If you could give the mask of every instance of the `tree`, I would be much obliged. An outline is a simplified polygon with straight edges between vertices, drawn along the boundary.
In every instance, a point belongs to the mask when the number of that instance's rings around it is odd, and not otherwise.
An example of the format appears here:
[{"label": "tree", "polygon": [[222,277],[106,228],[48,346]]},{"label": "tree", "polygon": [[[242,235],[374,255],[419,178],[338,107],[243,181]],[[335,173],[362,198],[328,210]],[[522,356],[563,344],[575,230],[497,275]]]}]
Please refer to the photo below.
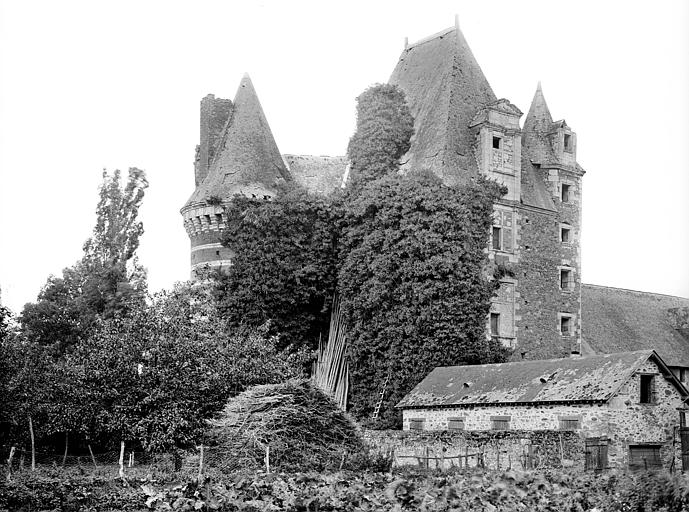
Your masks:
[{"label": "tree", "polygon": [[485,327],[495,283],[487,278],[487,259],[484,253],[491,224],[493,203],[501,194],[498,185],[481,178],[466,187],[449,187],[430,172],[420,171],[401,176],[391,175],[369,183],[347,205],[340,247],[341,257],[338,286],[347,325],[352,384],[350,404],[353,414],[362,418],[370,418],[387,375],[391,376],[379,425],[395,425],[400,420],[393,406],[435,366],[494,362],[502,360],[504,353],[499,344],[486,336]]},{"label": "tree", "polygon": [[349,143],[347,153],[351,163],[351,176],[355,187],[360,183],[379,178],[397,170],[402,156],[409,150],[411,137],[414,133],[413,120],[403,92],[397,86],[388,84],[376,84],[365,90],[357,99],[357,128]]},{"label": "tree", "polygon": [[300,186],[288,185],[280,189],[274,199],[270,201],[235,196],[226,211],[229,219],[227,228],[223,235],[223,243],[235,253],[233,264],[227,275],[219,278],[218,295],[223,312],[233,326],[246,325],[255,327],[270,321],[271,332],[280,335],[280,348],[306,346],[315,348],[320,335],[327,335],[329,305],[335,288],[336,268],[337,208],[331,199],[309,193]]},{"label": "tree", "polygon": [[63,270],[62,277],[50,276],[40,293],[36,302],[25,305],[20,320],[23,332],[29,341],[50,347],[57,358],[83,338],[98,318],[110,318],[126,312],[132,302],[142,302],[146,292],[146,272],[137,260],[135,254],[143,228],[142,223],[136,218],[148,184],[143,171],[130,167],[126,185],[122,188],[120,171],[116,170],[111,176],[103,172],[103,181],[100,187],[96,225],[92,235],[84,245],[84,255],[76,264]]},{"label": "tree", "polygon": [[151,451],[165,451],[188,447],[201,440],[207,420],[222,409],[227,399],[252,385],[277,382],[296,375],[303,356],[282,354],[276,350],[276,339],[259,330],[231,331],[215,309],[209,290],[202,284],[179,286],[170,292],[164,292],[153,297],[150,304],[133,308],[129,315],[104,321],[68,357],[70,365],[78,370],[82,399],[92,413],[83,417],[89,436],[104,445],[109,440],[127,439]]}]

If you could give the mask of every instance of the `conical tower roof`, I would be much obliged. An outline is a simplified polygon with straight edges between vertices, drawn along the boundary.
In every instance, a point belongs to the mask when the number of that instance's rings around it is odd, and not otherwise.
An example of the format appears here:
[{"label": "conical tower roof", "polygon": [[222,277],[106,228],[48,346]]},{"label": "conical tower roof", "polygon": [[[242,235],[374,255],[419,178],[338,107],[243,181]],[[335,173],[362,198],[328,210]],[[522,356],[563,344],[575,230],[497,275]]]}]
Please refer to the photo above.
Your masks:
[{"label": "conical tower roof", "polygon": [[197,188],[188,201],[186,206],[207,201],[211,196],[226,200],[238,193],[247,195],[252,194],[259,196],[273,193],[277,184],[290,178],[250,78],[246,73],[241,81],[234,100],[234,108],[225,128],[221,141],[206,178]]},{"label": "conical tower roof", "polygon": [[474,134],[469,128],[469,124],[479,110],[494,101],[496,97],[459,28],[455,26],[409,46],[404,50],[390,79],[390,83],[397,85],[405,92],[410,109],[415,121],[415,130],[410,151],[403,160],[405,168],[429,168],[447,182],[459,182],[478,172],[477,165],[472,153]]},{"label": "conical tower roof", "polygon": [[553,126],[553,120],[542,91],[541,83],[539,82],[525,121],[522,133],[522,142],[523,152],[533,163],[542,164],[550,162],[557,162],[552,146],[547,137]]}]

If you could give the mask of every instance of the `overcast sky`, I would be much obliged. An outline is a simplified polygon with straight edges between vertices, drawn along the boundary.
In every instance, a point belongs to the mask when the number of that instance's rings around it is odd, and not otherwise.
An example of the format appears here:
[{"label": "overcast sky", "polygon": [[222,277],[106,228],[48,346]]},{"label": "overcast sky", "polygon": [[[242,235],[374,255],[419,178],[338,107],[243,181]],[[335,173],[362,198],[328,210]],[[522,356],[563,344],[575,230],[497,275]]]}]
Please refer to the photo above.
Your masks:
[{"label": "overcast sky", "polygon": [[189,244],[179,210],[193,190],[194,147],[198,142],[199,100],[208,93],[232,99],[244,71],[251,76],[278,145],[282,153],[341,155],[354,128],[354,98],[368,85],[388,79],[403,48],[405,35],[412,42],[453,25],[456,12],[465,36],[495,92],[527,112],[539,79],[554,119],[564,118],[578,135],[578,160],[585,170],[583,197],[582,273],[584,282],[689,297],[689,1],[662,1],[389,1],[242,1],[58,1],[0,0],[0,282],[3,303],[18,312],[26,301],[33,301],[47,277],[76,262],[94,225],[97,191],[103,169],[143,167],[151,183],[140,214],[146,228],[138,254],[148,270],[151,290],[165,288],[189,276]]}]

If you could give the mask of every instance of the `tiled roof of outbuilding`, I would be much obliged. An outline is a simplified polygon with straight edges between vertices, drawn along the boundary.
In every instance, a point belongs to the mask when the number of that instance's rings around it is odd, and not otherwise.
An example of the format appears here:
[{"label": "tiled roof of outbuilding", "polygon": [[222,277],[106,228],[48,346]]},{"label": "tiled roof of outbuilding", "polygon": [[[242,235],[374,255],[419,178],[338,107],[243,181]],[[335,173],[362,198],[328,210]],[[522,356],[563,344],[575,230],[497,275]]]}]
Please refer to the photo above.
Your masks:
[{"label": "tiled roof of outbuilding", "polygon": [[343,180],[348,162],[346,157],[342,156],[323,156],[301,155],[287,155],[283,155],[289,171],[294,181],[305,187],[308,191],[324,195],[328,195],[337,189],[342,187]]},{"label": "tiled roof of outbuilding", "polygon": [[235,193],[254,194],[259,195],[272,192],[279,182],[291,179],[279,151],[249,76],[244,75],[235,97],[233,111],[225,129],[222,140],[211,165],[207,176],[191,196],[187,204],[199,203],[213,196],[229,200]]},{"label": "tiled roof of outbuilding", "polygon": [[[396,406],[401,408],[439,406],[470,406],[495,404],[553,403],[609,400],[636,370],[643,363],[650,357],[657,357],[652,350],[585,357],[548,360],[532,360],[499,364],[443,367],[436,368]],[[685,396],[687,391],[681,390]]]},{"label": "tiled roof of outbuilding", "polygon": [[403,168],[430,169],[448,183],[460,182],[477,173],[477,167],[472,148],[474,136],[468,125],[480,109],[490,103],[496,101],[496,97],[473,55],[461,31],[457,28],[452,28],[408,46],[403,52],[389,82],[398,86],[404,91],[414,119],[415,133],[411,142],[411,149],[403,159]]},{"label": "tiled roof of outbuilding", "polygon": [[669,310],[675,308],[689,308],[689,299],[685,298],[586,284],[582,284],[582,353],[609,353],[626,350],[654,349],[669,366],[689,366],[689,333],[685,334],[673,324],[672,317]]}]

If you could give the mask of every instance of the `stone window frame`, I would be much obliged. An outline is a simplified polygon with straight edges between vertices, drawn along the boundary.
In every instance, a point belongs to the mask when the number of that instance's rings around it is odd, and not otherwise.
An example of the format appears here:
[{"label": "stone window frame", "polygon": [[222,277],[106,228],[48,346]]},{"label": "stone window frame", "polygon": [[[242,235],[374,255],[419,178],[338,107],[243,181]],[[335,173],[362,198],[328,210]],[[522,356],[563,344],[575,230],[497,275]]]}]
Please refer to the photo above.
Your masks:
[{"label": "stone window frame", "polygon": [[[447,417],[447,431],[455,431],[462,430],[462,431],[466,429],[466,418],[462,416],[460,417]],[[454,426],[456,428],[451,428]],[[455,423],[455,425],[452,424]]]},{"label": "stone window frame", "polygon": [[[557,327],[558,331],[562,337],[571,337],[575,335],[575,323],[576,315],[572,313],[558,312],[558,320]],[[569,331],[565,334],[562,330],[562,318],[569,318]]]},{"label": "stone window frame", "polygon": [[[576,269],[568,265],[558,265],[558,286],[561,291],[567,293],[573,292],[576,287],[576,281],[575,277],[576,273]],[[570,278],[568,281],[568,287],[563,289],[562,284],[562,276],[563,272],[570,272]]]},{"label": "stone window frame", "polygon": [[[570,245],[573,243],[572,239],[574,230],[571,224],[565,223],[560,223],[559,228],[559,240],[561,244]],[[565,230],[568,232],[568,240],[564,240],[562,235]]]},{"label": "stone window frame", "polygon": [[[562,180],[560,184],[560,200],[562,204],[570,204],[574,203],[574,190],[575,184],[568,180]],[[564,198],[566,190],[567,199],[565,202]]]},{"label": "stone window frame", "polygon": [[[574,153],[574,138],[572,133],[570,132],[565,132],[567,131],[563,132],[563,152],[572,153]],[[569,140],[569,144],[567,143]]]},{"label": "stone window frame", "polygon": [[[639,397],[638,403],[642,405],[648,405],[650,406],[657,405],[657,400],[656,377],[660,374],[651,372],[639,372]],[[641,401],[644,396],[643,389],[643,377],[650,377],[649,382],[648,396],[649,400],[647,401]]]},{"label": "stone window frame", "polygon": [[[571,431],[580,430],[582,427],[582,415],[562,415],[558,417],[559,430],[567,431]],[[575,427],[570,423],[565,422],[574,422],[575,420],[577,423]]]},{"label": "stone window frame", "polygon": [[[494,208],[490,234],[490,248],[494,251],[509,254],[514,254],[516,250],[516,236],[517,212],[512,209]],[[509,213],[512,217],[511,226],[505,226],[504,213]],[[496,229],[499,233],[499,247],[494,243]],[[507,245],[505,242],[506,236],[510,237]],[[499,212],[499,219],[495,218]],[[509,248],[505,248],[508,244]]]},{"label": "stone window frame", "polygon": [[410,418],[409,421],[409,430],[420,431],[426,430],[425,429],[425,425],[426,419],[424,418]]},{"label": "stone window frame", "polygon": [[490,417],[491,423],[491,430],[511,430],[511,416],[507,415],[498,415]]}]

